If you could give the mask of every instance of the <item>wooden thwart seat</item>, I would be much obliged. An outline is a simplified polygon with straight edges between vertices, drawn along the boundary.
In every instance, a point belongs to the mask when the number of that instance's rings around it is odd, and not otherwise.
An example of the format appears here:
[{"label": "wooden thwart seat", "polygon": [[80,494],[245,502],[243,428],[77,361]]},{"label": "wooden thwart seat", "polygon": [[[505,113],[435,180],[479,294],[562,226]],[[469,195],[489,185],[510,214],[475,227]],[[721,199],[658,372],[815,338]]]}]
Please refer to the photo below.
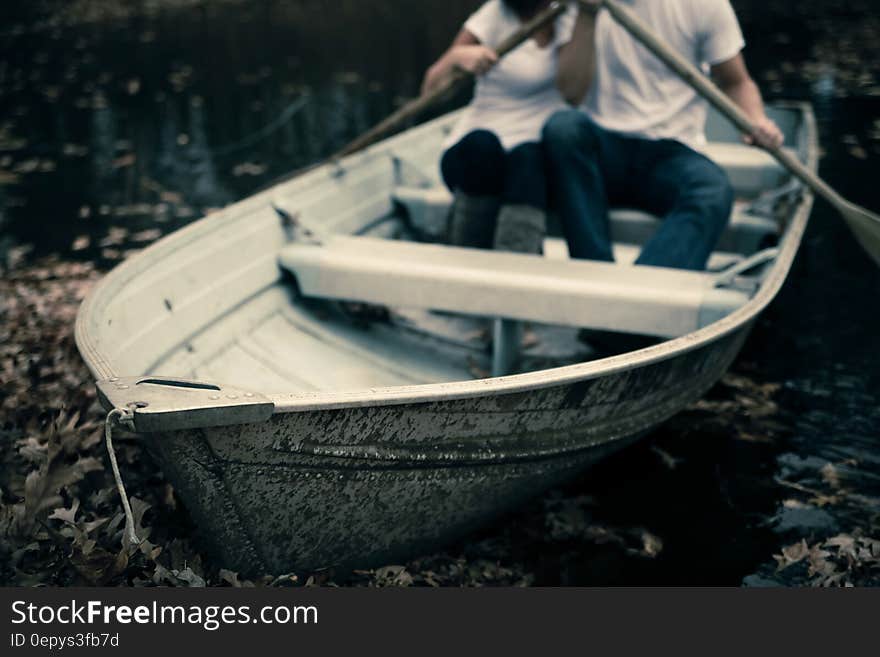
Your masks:
[{"label": "wooden thwart seat", "polygon": [[717,274],[660,268],[624,266],[611,263],[557,260],[543,257],[372,238],[335,235],[320,245],[296,243],[282,249],[278,258],[281,266],[295,275],[301,293],[308,297],[367,302],[390,306],[438,310],[489,317],[497,317],[674,338],[715,322],[748,301],[749,295],[743,291],[716,287]]}]

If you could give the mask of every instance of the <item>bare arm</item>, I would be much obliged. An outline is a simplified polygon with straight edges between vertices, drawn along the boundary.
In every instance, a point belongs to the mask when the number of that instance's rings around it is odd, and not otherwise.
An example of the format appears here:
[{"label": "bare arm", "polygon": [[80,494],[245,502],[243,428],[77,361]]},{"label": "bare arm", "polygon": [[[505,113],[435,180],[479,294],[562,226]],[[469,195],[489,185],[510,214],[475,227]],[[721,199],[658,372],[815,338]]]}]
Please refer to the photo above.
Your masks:
[{"label": "bare arm", "polygon": [[738,54],[734,57],[712,67],[711,72],[717,84],[751,119],[755,127],[753,134],[745,136],[745,140],[749,143],[767,147],[778,147],[782,145],[784,138],[779,128],[766,114],[764,103],[759,89],[747,70],[742,54]]},{"label": "bare arm", "polygon": [[557,86],[564,99],[570,104],[576,106],[582,103],[592,85],[595,76],[596,64],[595,23],[595,10],[582,4],[578,16],[571,40],[560,48],[558,61]]},{"label": "bare arm", "polygon": [[463,70],[475,74],[485,73],[497,60],[497,54],[491,49],[482,45],[475,35],[466,29],[462,29],[457,36],[450,47],[427,71],[423,80],[421,91],[423,95],[431,92],[440,86],[451,75],[458,70]]}]

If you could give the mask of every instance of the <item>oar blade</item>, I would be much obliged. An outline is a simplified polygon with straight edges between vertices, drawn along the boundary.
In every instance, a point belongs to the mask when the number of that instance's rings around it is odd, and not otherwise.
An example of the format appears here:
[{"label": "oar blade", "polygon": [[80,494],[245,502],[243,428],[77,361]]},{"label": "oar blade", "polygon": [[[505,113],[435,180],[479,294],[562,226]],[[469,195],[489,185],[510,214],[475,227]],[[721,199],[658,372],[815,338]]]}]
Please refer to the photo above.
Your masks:
[{"label": "oar blade", "polygon": [[878,265],[880,265],[880,216],[856,204],[849,203],[840,211],[860,244]]}]

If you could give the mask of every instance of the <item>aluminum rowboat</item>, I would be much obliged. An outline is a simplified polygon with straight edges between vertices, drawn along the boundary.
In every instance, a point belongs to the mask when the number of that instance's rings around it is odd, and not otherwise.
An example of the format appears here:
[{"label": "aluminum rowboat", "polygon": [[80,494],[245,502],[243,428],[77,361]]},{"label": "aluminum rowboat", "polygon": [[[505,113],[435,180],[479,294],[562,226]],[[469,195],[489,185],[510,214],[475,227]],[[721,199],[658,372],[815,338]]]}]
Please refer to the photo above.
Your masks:
[{"label": "aluminum rowboat", "polygon": [[[568,262],[560,240],[548,239],[544,257],[498,254],[426,243],[440,236],[450,200],[436,172],[441,143],[458,116],[453,113],[412,129],[339,162],[328,164],[228,207],[166,237],[110,272],[84,301],[75,325],[78,348],[98,382],[99,396],[106,408],[133,409],[132,428],[143,438],[223,564],[245,574],[384,564],[443,544],[577,474],[611,452],[631,443],[705,394],[732,363],[760,312],[772,301],[786,279],[808,221],[813,197],[762,152],[745,146],[719,116],[710,116],[708,154],[727,170],[739,196],[731,223],[705,273],[635,267],[628,263],[657,224],[656,218],[623,209],[611,214],[617,264]],[[506,318],[495,327],[529,322],[537,344],[514,347],[508,376],[487,376],[493,361],[479,330],[489,322],[481,316]],[[658,345],[594,360],[574,337],[579,326],[660,336]],[[815,171],[818,155],[815,122],[808,106],[788,105],[771,109],[794,152]],[[362,322],[341,299],[390,307],[382,321]]]}]

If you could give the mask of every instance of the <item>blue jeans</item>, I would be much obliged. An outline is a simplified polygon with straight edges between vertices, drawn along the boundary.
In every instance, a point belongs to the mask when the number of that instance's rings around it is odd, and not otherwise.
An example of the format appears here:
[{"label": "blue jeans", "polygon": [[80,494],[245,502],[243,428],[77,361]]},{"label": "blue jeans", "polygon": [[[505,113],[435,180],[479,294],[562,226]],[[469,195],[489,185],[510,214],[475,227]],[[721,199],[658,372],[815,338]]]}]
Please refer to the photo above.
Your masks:
[{"label": "blue jeans", "polygon": [[547,209],[547,188],[544,167],[544,156],[541,144],[534,142],[523,143],[509,151],[505,150],[496,134],[486,130],[474,130],[466,135],[444,153],[441,162],[441,171],[446,184],[452,192],[460,191],[472,196],[496,196],[504,203],[529,205],[541,209]]},{"label": "blue jeans", "polygon": [[608,214],[609,207],[616,206],[642,210],[662,218],[660,228],[643,249],[636,264],[695,270],[702,270],[729,219],[734,199],[733,191],[725,172],[707,157],[674,140],[649,140],[604,130],[579,110],[566,110],[554,114],[545,126],[543,136],[549,185],[550,206],[558,212],[572,257],[613,262]]}]

